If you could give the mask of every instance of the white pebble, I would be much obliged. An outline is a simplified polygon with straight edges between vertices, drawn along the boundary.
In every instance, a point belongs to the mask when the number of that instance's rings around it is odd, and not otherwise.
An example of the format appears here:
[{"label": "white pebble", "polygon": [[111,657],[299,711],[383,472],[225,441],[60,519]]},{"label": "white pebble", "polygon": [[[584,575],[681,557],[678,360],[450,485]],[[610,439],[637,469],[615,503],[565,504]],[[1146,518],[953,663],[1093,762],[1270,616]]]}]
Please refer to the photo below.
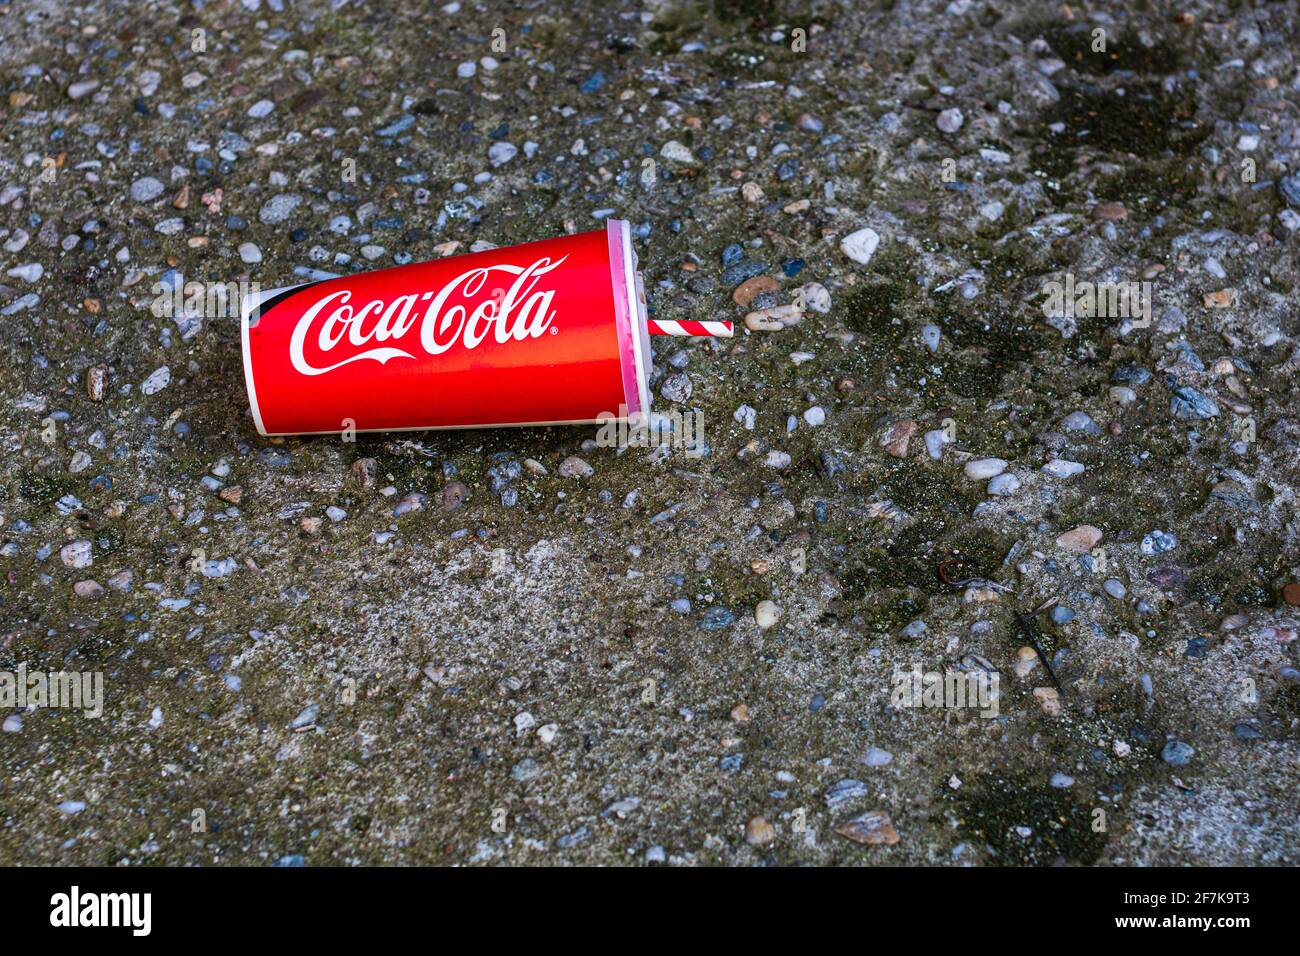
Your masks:
[{"label": "white pebble", "polygon": [[1042,472],[1050,476],[1060,478],[1069,478],[1085,472],[1085,466],[1081,463],[1062,459],[1055,459],[1042,466]]},{"label": "white pebble", "polygon": [[670,140],[660,149],[660,154],[663,158],[674,161],[684,163],[693,163],[696,161],[694,156],[690,149],[683,144],[675,140]]},{"label": "white pebble", "polygon": [[776,624],[782,615],[782,610],[773,602],[769,600],[764,600],[755,607],[755,620],[760,629],[767,629]]},{"label": "white pebble", "polygon": [[956,108],[950,108],[939,112],[936,122],[937,127],[942,131],[946,133],[954,133],[960,129],[964,122],[964,117],[960,109]]},{"label": "white pebble", "polygon": [[171,380],[171,374],[168,366],[162,366],[152,372],[141,385],[142,393],[147,396],[155,394],[168,386]]},{"label": "white pebble", "polygon": [[1021,482],[1014,474],[1006,473],[995,476],[989,483],[987,487],[987,493],[991,495],[1004,496],[1009,496],[1019,489]]},{"label": "white pebble", "polygon": [[29,283],[33,283],[39,280],[44,272],[43,266],[37,262],[31,262],[9,269],[6,273],[7,276],[20,279]]},{"label": "white pebble", "polygon": [[932,353],[937,353],[941,339],[941,329],[936,325],[932,324],[928,324],[923,327],[921,332],[923,342]]},{"label": "white pebble", "polygon": [[863,756],[862,761],[865,765],[873,767],[885,766],[892,762],[893,758],[892,752],[873,746],[868,749],[867,753]]},{"label": "white pebble", "polygon": [[928,455],[934,460],[940,460],[942,456],[942,449],[947,440],[947,434],[941,429],[927,431],[924,435],[924,442]]},{"label": "white pebble", "polygon": [[61,560],[65,566],[76,569],[88,567],[93,564],[92,547],[90,540],[80,539],[63,546],[60,551]]},{"label": "white pebble", "polygon": [[865,227],[850,234],[842,239],[840,245],[841,251],[848,257],[854,261],[865,265],[871,260],[880,242],[880,236],[871,228]]},{"label": "white pebble", "polygon": [[1004,472],[1008,464],[1005,460],[998,458],[983,458],[970,461],[964,467],[964,472],[967,477],[973,480],[980,480],[992,478]]}]

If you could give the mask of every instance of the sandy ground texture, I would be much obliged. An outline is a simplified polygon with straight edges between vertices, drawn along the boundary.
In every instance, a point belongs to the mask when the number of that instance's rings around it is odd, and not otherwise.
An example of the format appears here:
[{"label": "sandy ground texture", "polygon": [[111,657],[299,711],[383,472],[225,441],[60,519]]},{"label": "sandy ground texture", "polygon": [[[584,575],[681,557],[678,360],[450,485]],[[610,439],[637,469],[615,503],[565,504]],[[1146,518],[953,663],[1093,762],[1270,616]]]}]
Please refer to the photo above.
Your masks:
[{"label": "sandy ground texture", "polygon": [[[0,862],[131,864],[1300,864],[1297,653],[1300,311],[1300,10],[1295,3],[706,3],[0,2],[0,674],[74,672],[102,677],[102,713],[6,700],[0,737]],[[630,220],[657,317],[736,320],[735,339],[655,341],[655,409],[701,415],[704,439],[687,448],[600,448],[593,427],[266,440],[255,432],[242,385],[238,325],[217,300],[154,310],[158,296],[191,283],[279,285],[596,228],[609,216]],[[931,694],[897,693],[912,672]],[[958,707],[957,687],[987,692]]]}]

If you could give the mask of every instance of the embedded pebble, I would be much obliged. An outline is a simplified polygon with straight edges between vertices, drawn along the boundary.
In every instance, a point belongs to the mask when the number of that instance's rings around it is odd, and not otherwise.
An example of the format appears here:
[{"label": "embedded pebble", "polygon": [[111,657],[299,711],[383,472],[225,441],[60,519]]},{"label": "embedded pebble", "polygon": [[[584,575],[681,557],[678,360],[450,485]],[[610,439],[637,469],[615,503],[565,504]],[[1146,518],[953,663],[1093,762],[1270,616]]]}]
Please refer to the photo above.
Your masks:
[{"label": "embedded pebble", "polygon": [[936,125],[942,132],[949,133],[954,133],[961,129],[964,122],[964,116],[961,110],[955,107],[946,109],[940,112],[936,119]]},{"label": "embedded pebble", "polygon": [[811,282],[799,287],[795,293],[797,300],[802,302],[804,306],[814,312],[821,314],[829,313],[832,305],[831,293],[822,284],[815,282]]},{"label": "embedded pebble", "polygon": [[591,476],[594,472],[594,468],[584,460],[576,456],[568,456],[559,464],[557,471],[560,476],[566,478],[583,478]]},{"label": "embedded pebble", "polygon": [[1008,462],[999,458],[983,458],[973,460],[966,463],[963,469],[965,476],[973,480],[982,480],[992,478],[1003,473],[1008,466]]},{"label": "embedded pebble", "polygon": [[171,381],[171,369],[167,366],[161,366],[152,372],[141,385],[141,392],[147,396],[153,395],[167,387]]},{"label": "embedded pebble", "polygon": [[1057,458],[1042,466],[1042,472],[1050,476],[1058,478],[1069,478],[1081,474],[1085,471],[1085,467],[1082,463]]},{"label": "embedded pebble", "polygon": [[1178,545],[1178,538],[1173,534],[1157,529],[1143,536],[1139,550],[1144,555],[1150,556],[1167,552],[1176,549]]},{"label": "embedded pebble", "polygon": [[696,162],[695,156],[690,149],[677,140],[670,140],[663,145],[660,150],[660,155],[668,160],[685,164],[692,164]]},{"label": "embedded pebble", "polygon": [[263,223],[269,225],[277,225],[286,221],[301,202],[301,197],[295,194],[278,194],[269,199],[259,209],[259,220]]},{"label": "embedded pebble", "polygon": [[130,187],[129,192],[131,199],[137,202],[149,202],[161,196],[165,188],[163,183],[154,177],[141,177],[133,182]]},{"label": "embedded pebble", "polygon": [[760,629],[767,629],[775,625],[780,619],[783,612],[772,600],[763,600],[755,607],[755,621]]},{"label": "embedded pebble", "polygon": [[406,514],[423,510],[428,502],[428,496],[422,493],[414,492],[403,497],[393,508],[394,517],[400,517]]},{"label": "embedded pebble", "polygon": [[900,842],[900,836],[894,826],[888,813],[881,811],[872,811],[845,821],[837,826],[835,832],[854,842],[866,845],[881,846],[895,845]]},{"label": "embedded pebble", "polygon": [[949,440],[948,433],[941,429],[926,431],[924,437],[924,441],[929,457],[936,461],[941,460],[943,447]]},{"label": "embedded pebble", "polygon": [[880,444],[890,456],[897,458],[906,458],[910,440],[918,427],[916,421],[905,419],[895,423],[884,432],[880,439]]},{"label": "embedded pebble", "polygon": [[891,763],[893,759],[893,755],[889,751],[873,746],[867,750],[861,761],[866,765],[872,767],[878,767],[887,765]]},{"label": "embedded pebble", "polygon": [[933,353],[937,353],[941,340],[941,329],[936,325],[932,324],[928,324],[922,327],[922,339],[927,348]]},{"label": "embedded pebble", "polygon": [[840,247],[842,252],[853,261],[864,265],[870,262],[876,251],[880,241],[880,237],[877,232],[869,227],[865,227],[846,236],[841,240]]},{"label": "embedded pebble", "polygon": [[6,275],[30,283],[38,281],[44,273],[44,268],[40,263],[32,262],[11,268],[6,271]]},{"label": "embedded pebble", "polygon": [[60,558],[65,566],[76,569],[86,568],[93,564],[92,543],[85,539],[80,539],[63,546],[60,550]]},{"label": "embedded pebble", "polygon": [[988,494],[998,496],[1009,496],[1015,493],[1021,487],[1021,482],[1014,474],[1006,473],[995,476],[990,482],[986,489]]},{"label": "embedded pebble", "polygon": [[1091,551],[1103,538],[1102,532],[1094,526],[1084,524],[1077,527],[1057,537],[1057,544],[1065,550],[1080,553]]},{"label": "embedded pebble", "polygon": [[763,816],[755,816],[748,821],[745,828],[745,841],[754,846],[765,846],[776,839],[776,832],[769,822]]},{"label": "embedded pebble", "polygon": [[666,377],[660,387],[660,393],[664,398],[677,403],[683,403],[689,400],[693,393],[693,387],[690,377],[685,373],[677,373]]},{"label": "embedded pebble", "polygon": [[1191,745],[1176,739],[1171,739],[1166,743],[1161,752],[1161,759],[1173,766],[1183,766],[1189,763],[1196,751]]}]

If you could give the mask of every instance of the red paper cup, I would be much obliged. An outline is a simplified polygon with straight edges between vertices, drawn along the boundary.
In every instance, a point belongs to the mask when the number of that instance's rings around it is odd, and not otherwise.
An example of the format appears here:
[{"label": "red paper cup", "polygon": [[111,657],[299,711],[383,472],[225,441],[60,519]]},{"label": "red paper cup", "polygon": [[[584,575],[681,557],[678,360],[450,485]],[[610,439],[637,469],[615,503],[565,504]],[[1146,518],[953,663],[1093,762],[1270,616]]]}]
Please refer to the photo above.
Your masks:
[{"label": "red paper cup", "polygon": [[261,435],[277,435],[506,426],[582,424],[649,414],[648,376],[651,365],[646,302],[627,221],[613,220],[602,230],[251,294],[244,298],[241,324],[245,380],[253,418]]}]

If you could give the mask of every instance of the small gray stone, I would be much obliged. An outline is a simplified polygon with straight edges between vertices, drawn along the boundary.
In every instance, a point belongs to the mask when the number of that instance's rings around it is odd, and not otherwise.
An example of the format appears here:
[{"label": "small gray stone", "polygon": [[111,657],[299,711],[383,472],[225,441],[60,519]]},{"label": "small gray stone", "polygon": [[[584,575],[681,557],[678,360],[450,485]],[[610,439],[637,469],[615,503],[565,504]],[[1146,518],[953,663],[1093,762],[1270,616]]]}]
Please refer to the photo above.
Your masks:
[{"label": "small gray stone", "polygon": [[1178,538],[1173,534],[1157,529],[1144,536],[1140,546],[1141,554],[1150,556],[1173,550],[1178,547]]},{"label": "small gray stone", "polygon": [[1009,496],[1015,493],[1021,486],[1021,482],[1014,474],[1005,473],[994,477],[987,486],[987,493],[996,496]]},{"label": "small gray stone", "polygon": [[488,149],[488,157],[490,162],[493,167],[500,167],[514,158],[518,152],[518,147],[508,142],[500,141],[495,143]]},{"label": "small gray stone", "polygon": [[1291,206],[1300,208],[1300,175],[1281,176],[1277,184],[1278,191]]},{"label": "small gray stone", "polygon": [[873,746],[868,749],[861,762],[870,767],[878,767],[887,765],[893,761],[893,755],[888,751]]},{"label": "small gray stone", "polygon": [[160,196],[164,190],[164,184],[156,178],[150,177],[143,177],[134,181],[129,190],[131,198],[137,202],[149,202]]},{"label": "small gray stone", "polygon": [[141,390],[144,395],[149,396],[154,394],[169,386],[171,379],[170,367],[164,365],[154,370],[141,385]]},{"label": "small gray stone", "polygon": [[924,635],[927,629],[927,625],[923,620],[915,619],[906,625],[899,633],[900,638],[907,640],[913,640],[919,638]]},{"label": "small gray stone", "polygon": [[1070,432],[1081,432],[1091,435],[1100,434],[1100,428],[1090,415],[1082,411],[1075,411],[1066,416],[1062,424],[1065,431]]},{"label": "small gray stone", "polygon": [[462,481],[451,481],[443,489],[441,498],[443,510],[449,512],[457,510],[469,496],[469,489]]},{"label": "small gray stone", "polygon": [[689,400],[693,393],[693,385],[687,373],[681,372],[666,377],[660,387],[660,393],[664,398],[677,403],[683,403]]},{"label": "small gray stone", "polygon": [[963,469],[966,476],[973,480],[980,480],[992,478],[1004,472],[1008,464],[1005,460],[998,458],[983,458],[967,462]]},{"label": "small gray stone", "polygon": [[936,126],[942,131],[946,133],[954,133],[958,131],[964,123],[964,117],[961,110],[955,107],[941,111],[936,118]]},{"label": "small gray stone", "polygon": [[265,224],[273,225],[285,222],[301,202],[301,198],[295,194],[279,194],[274,196],[261,206],[259,213],[259,220]]},{"label": "small gray stone", "polygon": [[312,703],[303,709],[294,719],[291,723],[291,729],[299,729],[314,725],[321,709],[319,703]]},{"label": "small gray stone", "polygon": [[877,232],[869,227],[865,227],[846,236],[841,241],[840,246],[841,250],[847,257],[856,262],[864,265],[870,262],[876,251],[880,241],[880,237]]},{"label": "small gray stone", "polygon": [[593,467],[582,459],[576,456],[569,456],[560,463],[557,470],[561,477],[570,478],[583,478],[588,477],[594,473]]},{"label": "small gray stone", "polygon": [[1215,401],[1191,386],[1183,386],[1176,390],[1171,400],[1170,409],[1174,417],[1185,420],[1194,419],[1205,419],[1217,416],[1219,412],[1219,407]]},{"label": "small gray stone", "polygon": [[825,801],[828,808],[834,810],[850,801],[868,796],[870,792],[868,787],[861,781],[854,779],[843,779],[831,786],[826,792]]}]

